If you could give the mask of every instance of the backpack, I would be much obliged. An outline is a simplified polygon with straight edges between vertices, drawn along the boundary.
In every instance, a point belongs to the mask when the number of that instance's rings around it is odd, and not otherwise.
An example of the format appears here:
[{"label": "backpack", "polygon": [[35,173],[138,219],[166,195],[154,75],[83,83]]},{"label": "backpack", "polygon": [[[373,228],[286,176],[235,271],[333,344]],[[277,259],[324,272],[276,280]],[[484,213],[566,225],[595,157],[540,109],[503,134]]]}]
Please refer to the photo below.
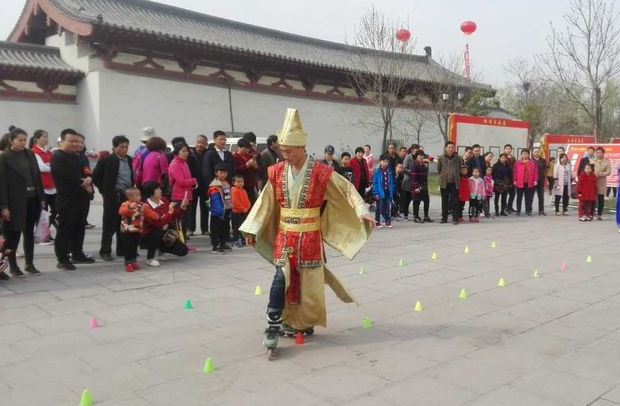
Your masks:
[{"label": "backpack", "polygon": [[143,165],[144,161],[150,152],[150,151],[146,150],[142,152],[137,151],[132,161],[132,164],[134,172],[134,178],[135,184],[139,187],[143,184]]}]

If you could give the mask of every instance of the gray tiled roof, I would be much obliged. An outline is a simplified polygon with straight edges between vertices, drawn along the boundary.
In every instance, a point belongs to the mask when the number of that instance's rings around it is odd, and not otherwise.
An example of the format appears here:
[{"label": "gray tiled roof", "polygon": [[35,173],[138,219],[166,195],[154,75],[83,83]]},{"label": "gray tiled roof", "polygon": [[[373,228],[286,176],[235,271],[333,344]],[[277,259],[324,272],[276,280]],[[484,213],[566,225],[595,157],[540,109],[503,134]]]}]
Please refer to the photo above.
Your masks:
[{"label": "gray tiled roof", "polygon": [[59,49],[52,47],[21,43],[16,43],[0,41],[0,69],[5,72],[14,71],[36,73],[55,73],[67,78],[78,78],[84,75],[83,73],[71,67],[61,59]]},{"label": "gray tiled roof", "polygon": [[[286,60],[296,63],[341,71],[373,71],[372,62],[373,58],[367,58],[368,63],[363,63],[364,69],[357,66],[349,51],[350,47],[344,44],[320,40],[242,23],[145,0],[50,0],[59,12],[72,19],[102,28],[110,28],[142,33],[193,44],[212,46],[224,49]],[[387,57],[407,60],[411,64],[411,68],[406,76],[414,80],[436,81],[438,77],[446,78],[446,71],[431,59],[421,55],[405,55],[397,53],[388,53]],[[491,88],[489,86],[468,82],[461,76],[455,74],[451,82],[457,81],[464,86]]]}]

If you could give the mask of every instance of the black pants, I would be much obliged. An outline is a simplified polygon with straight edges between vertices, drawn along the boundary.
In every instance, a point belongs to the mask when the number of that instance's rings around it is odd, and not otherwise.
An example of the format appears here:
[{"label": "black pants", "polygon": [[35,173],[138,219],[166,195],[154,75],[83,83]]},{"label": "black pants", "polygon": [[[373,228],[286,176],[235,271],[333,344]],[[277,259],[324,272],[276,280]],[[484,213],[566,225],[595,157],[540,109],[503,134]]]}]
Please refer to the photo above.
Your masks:
[{"label": "black pants", "polygon": [[545,211],[544,206],[544,197],[545,191],[544,182],[539,182],[535,188],[538,201],[538,203],[539,213],[543,213]]},{"label": "black pants", "polygon": [[274,316],[278,316],[281,315],[284,309],[285,301],[285,279],[284,274],[281,267],[277,266],[276,265],[276,269],[270,290],[268,306],[267,307],[267,314]]},{"label": "black pants", "polygon": [[230,222],[231,210],[229,209],[225,211],[223,218],[211,215],[210,219],[211,229],[211,239],[213,246],[219,246],[223,245],[228,241],[230,234]]},{"label": "black pants", "polygon": [[442,205],[442,220],[447,220],[448,216],[448,211],[452,209],[453,218],[455,222],[460,216],[457,214],[458,208],[458,190],[455,183],[447,183],[445,188],[440,189],[441,193]]},{"label": "black pants", "polygon": [[548,176],[547,178],[549,186],[549,192],[551,193],[553,192],[553,188],[555,183],[555,178],[554,180],[553,176]]},{"label": "black pants", "polygon": [[207,199],[202,192],[195,191],[193,200],[191,201],[189,218],[188,231],[195,232],[197,228],[197,223],[196,218],[198,210],[198,206],[200,209],[200,231],[204,233],[208,232],[208,226],[209,212],[207,204]]},{"label": "black pants", "polygon": [[614,198],[617,197],[617,187],[607,187],[606,191],[606,195],[608,198],[610,194],[613,190],[613,196]]},{"label": "black pants", "polygon": [[122,238],[124,245],[124,256],[125,264],[135,263],[137,258],[137,254],[138,246],[140,239],[140,233],[133,233],[130,232],[126,233],[122,233],[124,238]]},{"label": "black pants", "polygon": [[34,250],[34,228],[39,219],[41,208],[38,198],[33,197],[26,200],[25,227],[23,231],[15,230],[11,228],[11,222],[6,222],[4,233],[6,239],[4,244],[3,251],[7,249],[11,251],[8,258],[11,270],[17,269],[16,254],[22,232],[24,237],[23,244],[25,262],[26,266],[33,264]]},{"label": "black pants", "polygon": [[459,201],[458,200],[457,205],[455,212],[455,221],[463,217],[464,208],[466,203],[466,201]]},{"label": "black pants", "polygon": [[507,206],[508,210],[514,211],[513,207],[513,203],[514,203],[516,191],[514,185],[513,187],[512,185],[508,187],[508,199]]},{"label": "black pants", "polygon": [[506,209],[508,192],[506,191],[505,191],[500,193],[496,192],[495,191],[495,196],[494,203],[496,215],[500,214],[499,207],[500,209],[499,203],[501,199],[501,213],[505,213]]},{"label": "black pants", "polygon": [[240,226],[241,226],[247,217],[247,213],[232,213],[232,218],[233,236],[233,240],[236,241],[242,238],[241,234],[239,231]]},{"label": "black pants", "polygon": [[559,212],[559,208],[560,200],[562,200],[563,212],[567,212],[568,210],[569,197],[570,197],[568,193],[568,185],[564,185],[563,189],[563,193],[562,196],[556,195],[555,198],[555,210],[557,214]]},{"label": "black pants", "polygon": [[525,183],[523,188],[516,188],[517,198],[517,213],[521,213],[521,209],[522,205],[523,197],[525,197],[525,210],[526,214],[531,214],[532,212],[534,189],[529,187],[527,183]]},{"label": "black pants", "polygon": [[153,259],[157,250],[158,250],[162,253],[170,253],[176,256],[184,256],[188,254],[187,247],[179,240],[175,241],[173,245],[167,248],[163,243],[163,236],[166,230],[154,230],[149,233],[143,236],[142,237],[142,243],[146,246],[147,252],[147,259]]},{"label": "black pants", "polygon": [[71,253],[75,258],[84,255],[83,248],[85,229],[90,202],[87,197],[80,200],[71,202],[57,202],[58,220],[58,228],[54,246],[57,259],[59,263],[70,263],[69,254]]},{"label": "black pants", "polygon": [[605,195],[603,194],[598,194],[597,197],[596,207],[598,216],[602,216],[604,207],[605,205]]},{"label": "black pants", "polygon": [[121,217],[119,214],[119,210],[121,203],[125,200],[125,196],[123,192],[118,192],[110,195],[103,196],[103,218],[101,244],[99,252],[102,255],[109,255],[113,251],[111,250],[113,236],[116,234],[116,256],[124,256],[124,233],[120,232]]},{"label": "black pants", "polygon": [[400,209],[403,214],[405,218],[407,218],[409,214],[409,207],[412,200],[412,194],[410,191],[406,191],[402,190],[400,194],[401,195],[400,204]]},{"label": "black pants", "polygon": [[252,206],[253,206],[257,198],[256,189],[253,187],[249,187],[251,186],[244,185],[244,190],[247,192],[249,200]]},{"label": "black pants", "polygon": [[[481,209],[481,205],[482,201],[477,199],[470,199],[469,202],[469,217],[478,217],[480,213]],[[463,204],[464,206],[464,201]]]},{"label": "black pants", "polygon": [[56,219],[57,215],[56,208],[56,194],[49,194],[45,193],[45,199],[48,206],[49,216],[49,220],[50,226],[56,224]]},{"label": "black pants", "polygon": [[428,217],[429,211],[429,205],[430,201],[427,189],[426,191],[418,194],[413,194],[413,210],[414,218],[419,218],[419,214],[420,204],[424,202],[424,207],[423,209],[425,218]]}]

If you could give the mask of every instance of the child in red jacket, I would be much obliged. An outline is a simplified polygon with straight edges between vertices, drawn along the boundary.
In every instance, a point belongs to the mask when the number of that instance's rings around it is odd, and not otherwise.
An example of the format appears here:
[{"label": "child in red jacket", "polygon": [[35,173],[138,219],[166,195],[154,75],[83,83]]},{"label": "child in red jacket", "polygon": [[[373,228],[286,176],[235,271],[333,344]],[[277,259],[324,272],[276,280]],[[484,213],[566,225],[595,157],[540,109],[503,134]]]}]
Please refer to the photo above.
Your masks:
[{"label": "child in red jacket", "polygon": [[139,189],[131,187],[127,189],[125,193],[128,200],[122,203],[119,209],[119,215],[122,216],[121,223],[121,231],[124,235],[125,253],[125,270],[129,273],[141,268],[136,262],[138,245],[145,217],[154,220],[159,219],[159,215],[148,205],[141,202],[141,194]]},{"label": "child in red jacket", "polygon": [[593,221],[594,204],[597,196],[597,178],[593,171],[592,165],[588,164],[584,167],[584,171],[578,176],[577,190],[579,201],[578,213],[579,217],[579,221]]},{"label": "child in red jacket", "polygon": [[463,216],[463,212],[465,205],[465,203],[469,201],[470,197],[469,183],[468,172],[468,166],[463,165],[460,172],[459,191],[459,200],[457,210],[457,216],[454,217],[457,219],[454,223],[456,226],[456,224],[464,222]]}]

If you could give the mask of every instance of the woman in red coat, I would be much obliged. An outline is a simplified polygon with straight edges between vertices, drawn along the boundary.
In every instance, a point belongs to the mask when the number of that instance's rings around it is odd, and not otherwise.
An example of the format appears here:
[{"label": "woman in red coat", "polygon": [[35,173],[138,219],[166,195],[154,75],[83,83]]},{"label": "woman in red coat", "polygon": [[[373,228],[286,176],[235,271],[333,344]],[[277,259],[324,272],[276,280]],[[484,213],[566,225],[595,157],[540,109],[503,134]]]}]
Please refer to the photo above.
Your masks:
[{"label": "woman in red coat", "polygon": [[366,194],[366,189],[371,186],[371,177],[367,161],[364,157],[364,152],[363,148],[359,147],[355,149],[355,156],[350,162],[350,166],[353,172],[353,183],[359,194],[364,198]]},{"label": "woman in red coat", "polygon": [[56,220],[56,207],[55,203],[56,197],[56,188],[51,173],[50,163],[52,154],[48,147],[49,139],[48,133],[44,130],[39,129],[35,131],[31,140],[31,150],[35,155],[41,176],[41,180],[44,190],[45,199],[48,207],[50,224],[57,225]]},{"label": "woman in red coat", "polygon": [[579,201],[578,213],[580,221],[593,221],[594,204],[597,197],[597,178],[593,171],[593,166],[590,164],[586,164],[578,178],[577,190]]},{"label": "woman in red coat", "polygon": [[164,239],[164,236],[169,229],[177,229],[177,223],[184,215],[189,204],[189,199],[184,199],[179,205],[175,203],[169,203],[167,199],[162,196],[162,192],[159,184],[153,181],[148,181],[142,185],[142,192],[145,199],[144,203],[150,206],[159,216],[159,220],[154,220],[145,218],[141,233],[142,239],[142,245],[147,247],[147,259],[146,264],[153,267],[161,266],[159,262],[154,256],[158,249],[161,254],[165,252],[178,256],[185,256],[188,252],[186,245],[178,239],[171,241]]}]

